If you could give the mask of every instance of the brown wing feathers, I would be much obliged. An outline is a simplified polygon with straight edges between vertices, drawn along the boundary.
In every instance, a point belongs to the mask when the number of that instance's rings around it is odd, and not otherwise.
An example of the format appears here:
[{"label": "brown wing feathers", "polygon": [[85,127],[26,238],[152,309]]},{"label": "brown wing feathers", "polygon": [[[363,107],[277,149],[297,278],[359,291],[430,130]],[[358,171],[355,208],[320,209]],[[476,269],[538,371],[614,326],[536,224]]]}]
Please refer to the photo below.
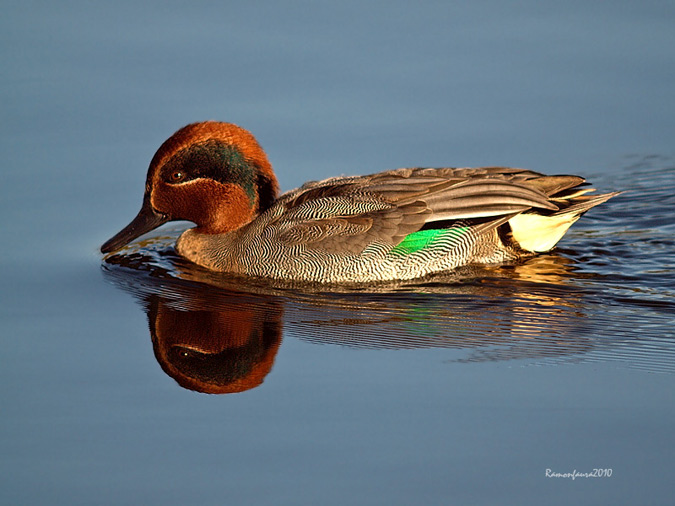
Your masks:
[{"label": "brown wing feathers", "polygon": [[403,169],[372,175],[313,183],[287,195],[285,204],[287,209],[280,239],[288,243],[304,243],[310,248],[316,246],[329,251],[359,253],[369,244],[377,241],[396,245],[407,235],[420,229],[428,222],[476,218],[496,218],[483,223],[484,230],[498,226],[517,214],[535,208],[547,214],[567,212],[570,207],[593,207],[598,199],[612,196],[597,196],[586,206],[584,202],[592,197],[579,197],[584,191],[576,187],[584,183],[584,179],[577,176],[544,176],[535,172],[509,168],[488,167],[475,169],[426,169]]}]

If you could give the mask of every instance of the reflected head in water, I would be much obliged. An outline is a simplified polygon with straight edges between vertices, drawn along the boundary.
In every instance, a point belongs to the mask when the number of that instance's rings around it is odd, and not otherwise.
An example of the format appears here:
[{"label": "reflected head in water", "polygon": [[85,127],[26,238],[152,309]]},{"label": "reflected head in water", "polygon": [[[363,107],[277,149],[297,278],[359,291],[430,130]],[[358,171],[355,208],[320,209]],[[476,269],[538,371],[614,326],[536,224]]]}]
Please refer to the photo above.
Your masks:
[{"label": "reflected head in water", "polygon": [[226,311],[205,310],[187,311],[173,308],[161,297],[155,295],[148,298],[148,317],[154,353],[163,370],[177,381],[183,387],[205,393],[231,393],[244,391],[259,386],[272,368],[282,337],[281,311],[266,311],[259,306],[236,306]]}]

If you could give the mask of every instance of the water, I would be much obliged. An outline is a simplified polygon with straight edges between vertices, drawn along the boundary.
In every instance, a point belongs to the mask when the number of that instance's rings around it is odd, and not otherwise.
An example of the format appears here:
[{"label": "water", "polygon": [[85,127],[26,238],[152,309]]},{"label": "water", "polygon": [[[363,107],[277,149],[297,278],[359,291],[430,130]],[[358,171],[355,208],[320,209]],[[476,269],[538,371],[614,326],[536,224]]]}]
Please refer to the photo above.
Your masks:
[{"label": "water", "polygon": [[[139,502],[173,504],[568,504],[572,503],[671,504],[673,491],[666,472],[673,467],[675,264],[674,9],[669,3],[564,4],[440,3],[411,7],[403,3],[189,5],[167,2],[111,5],[20,3],[7,5],[0,20],[3,62],[1,146],[3,158],[0,335],[5,352],[1,363],[0,502],[4,504],[121,504]],[[253,132],[265,147],[285,190],[311,179],[412,166],[501,164],[586,176],[600,191],[627,190],[579,220],[554,252],[517,265],[464,271],[445,279],[374,290],[303,290],[214,276],[180,260],[171,245],[184,224],[169,225],[104,262],[96,248],[131,219],[140,206],[146,166],[158,145],[184,123],[211,118],[239,123]],[[547,478],[551,474],[611,469],[611,477]]]}]

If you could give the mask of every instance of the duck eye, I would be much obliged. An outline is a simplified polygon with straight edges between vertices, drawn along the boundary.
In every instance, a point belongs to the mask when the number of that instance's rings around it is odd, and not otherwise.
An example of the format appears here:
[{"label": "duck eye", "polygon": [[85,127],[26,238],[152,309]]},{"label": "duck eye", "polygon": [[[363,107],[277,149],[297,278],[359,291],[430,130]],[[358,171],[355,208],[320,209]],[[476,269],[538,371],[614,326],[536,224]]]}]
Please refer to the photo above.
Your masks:
[{"label": "duck eye", "polygon": [[176,183],[181,181],[185,178],[185,174],[183,171],[178,170],[174,171],[170,174],[170,181]]}]

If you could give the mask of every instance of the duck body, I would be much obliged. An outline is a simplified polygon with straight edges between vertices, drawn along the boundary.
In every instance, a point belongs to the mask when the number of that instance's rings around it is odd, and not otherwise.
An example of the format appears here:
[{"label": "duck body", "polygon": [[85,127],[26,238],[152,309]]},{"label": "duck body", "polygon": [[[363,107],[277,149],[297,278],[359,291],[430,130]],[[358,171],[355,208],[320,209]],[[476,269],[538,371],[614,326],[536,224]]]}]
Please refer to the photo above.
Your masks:
[{"label": "duck body", "polygon": [[586,195],[585,180],[578,176],[547,176],[528,170],[499,167],[465,168],[419,168],[401,169],[364,176],[340,177],[308,183],[277,198],[278,184],[266,156],[250,133],[230,123],[207,122],[188,125],[177,132],[161,146],[150,164],[142,209],[133,222],[102,246],[103,253],[115,250],[170,219],[191,220],[198,225],[180,235],[175,247],[180,255],[207,269],[241,275],[317,283],[367,283],[420,278],[470,264],[500,264],[552,249],[572,224],[586,211],[617,194]]}]

